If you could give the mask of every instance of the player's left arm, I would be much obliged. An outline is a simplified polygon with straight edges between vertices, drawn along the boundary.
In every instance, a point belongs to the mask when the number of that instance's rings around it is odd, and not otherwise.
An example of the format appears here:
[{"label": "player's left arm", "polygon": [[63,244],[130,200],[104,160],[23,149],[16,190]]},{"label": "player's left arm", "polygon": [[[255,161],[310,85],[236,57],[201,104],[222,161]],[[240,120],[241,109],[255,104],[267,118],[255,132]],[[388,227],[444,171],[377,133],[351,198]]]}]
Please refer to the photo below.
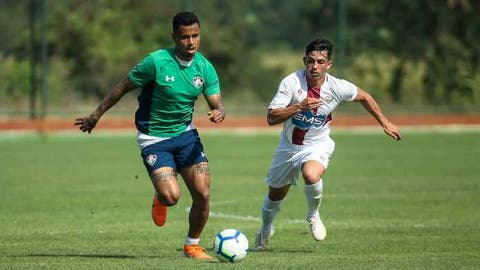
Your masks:
[{"label": "player's left arm", "polygon": [[362,89],[358,88],[356,97],[353,101],[360,102],[365,109],[372,115],[383,128],[384,132],[389,136],[397,140],[401,140],[401,135],[398,127],[394,124],[390,122],[387,118],[382,112],[380,107],[374,98],[368,93]]},{"label": "player's left arm", "polygon": [[211,122],[215,123],[219,123],[223,121],[224,120],[226,116],[226,112],[223,103],[221,94],[212,94],[214,95],[206,96],[206,100],[210,109],[208,113],[209,118]]}]

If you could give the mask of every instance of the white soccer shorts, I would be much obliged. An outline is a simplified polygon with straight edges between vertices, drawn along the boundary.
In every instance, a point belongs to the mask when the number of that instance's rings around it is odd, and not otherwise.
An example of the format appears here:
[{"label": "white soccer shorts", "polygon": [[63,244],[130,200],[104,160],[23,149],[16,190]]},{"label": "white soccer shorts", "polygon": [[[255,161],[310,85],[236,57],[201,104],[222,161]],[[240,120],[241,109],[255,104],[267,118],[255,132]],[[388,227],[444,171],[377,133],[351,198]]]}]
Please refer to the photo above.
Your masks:
[{"label": "white soccer shorts", "polygon": [[273,158],[272,163],[265,181],[266,184],[274,188],[280,188],[289,184],[297,185],[301,165],[307,161],[313,160],[318,162],[326,169],[328,168],[329,160],[335,149],[335,143],[330,137],[328,139],[317,144],[305,147],[303,146],[295,146],[289,145],[282,140],[279,145]]}]

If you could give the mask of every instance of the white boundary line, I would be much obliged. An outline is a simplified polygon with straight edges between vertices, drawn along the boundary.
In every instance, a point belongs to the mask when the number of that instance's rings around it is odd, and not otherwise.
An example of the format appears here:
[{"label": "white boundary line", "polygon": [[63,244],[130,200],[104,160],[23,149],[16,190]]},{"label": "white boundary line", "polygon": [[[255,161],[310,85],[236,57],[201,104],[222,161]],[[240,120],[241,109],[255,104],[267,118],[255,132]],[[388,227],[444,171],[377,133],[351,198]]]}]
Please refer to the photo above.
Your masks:
[{"label": "white boundary line", "polygon": [[[437,228],[442,226],[438,223],[430,224],[417,223],[415,224],[381,224],[377,225],[352,223],[347,222],[329,221],[328,223],[330,226],[344,228],[414,228],[418,229],[429,228]],[[261,223],[261,218],[259,217],[249,215],[245,216],[210,211],[209,218],[226,219],[232,220],[247,221],[252,221],[256,222]],[[285,222],[291,224],[307,224],[306,220],[298,219],[280,219],[279,222]],[[211,203],[212,205],[216,205],[225,204],[226,203]],[[190,211],[190,207],[186,207],[185,210],[187,213]]]},{"label": "white boundary line", "polygon": [[[429,228],[437,228],[442,226],[438,223],[428,224],[419,223],[411,224],[379,224],[375,225],[369,224],[355,223],[332,221],[328,221],[328,225],[333,227],[340,228],[414,228],[418,229]],[[244,221],[253,221],[261,223],[261,218],[249,215],[245,216],[236,215],[232,214],[228,214],[217,212],[210,212],[209,217],[212,218],[224,219]],[[284,222],[290,224],[307,224],[306,220],[298,219],[288,219],[279,219],[279,223]],[[186,208],[187,212],[189,211],[189,208]]]}]

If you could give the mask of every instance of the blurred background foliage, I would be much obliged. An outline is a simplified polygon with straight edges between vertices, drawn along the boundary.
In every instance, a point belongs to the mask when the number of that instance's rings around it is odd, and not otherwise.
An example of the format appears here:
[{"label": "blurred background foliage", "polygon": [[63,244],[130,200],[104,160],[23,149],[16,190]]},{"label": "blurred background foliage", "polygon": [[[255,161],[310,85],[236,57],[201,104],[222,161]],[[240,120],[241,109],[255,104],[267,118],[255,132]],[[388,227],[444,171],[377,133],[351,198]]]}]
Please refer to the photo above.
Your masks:
[{"label": "blurred background foliage", "polygon": [[[187,1],[165,0],[67,0],[59,1],[37,0],[0,0],[0,114],[22,116],[27,114],[32,105],[36,107],[42,102],[47,104],[48,115],[91,112],[107,91],[150,51],[173,46],[171,35],[171,19],[180,10],[191,10],[196,12],[200,19],[202,31],[201,51],[214,63],[220,76],[225,102],[230,112],[236,114],[263,114],[282,77],[301,67],[305,44],[315,37],[325,37],[333,41],[335,46],[333,75],[346,78],[371,93],[389,111],[396,113],[422,113],[430,111],[461,112],[480,112],[480,18],[477,13],[480,9],[480,0],[386,0],[382,1],[330,0],[305,0],[289,1],[267,0],[234,1],[224,0],[193,0]],[[131,113],[136,107],[136,93],[128,96],[117,111]],[[32,51],[38,71],[36,76],[32,81]],[[42,84],[45,92],[42,100],[39,93],[32,93],[32,83],[40,93]],[[41,46],[46,54],[47,65],[41,65]],[[32,14],[36,19],[34,27],[35,36],[32,43]]]}]

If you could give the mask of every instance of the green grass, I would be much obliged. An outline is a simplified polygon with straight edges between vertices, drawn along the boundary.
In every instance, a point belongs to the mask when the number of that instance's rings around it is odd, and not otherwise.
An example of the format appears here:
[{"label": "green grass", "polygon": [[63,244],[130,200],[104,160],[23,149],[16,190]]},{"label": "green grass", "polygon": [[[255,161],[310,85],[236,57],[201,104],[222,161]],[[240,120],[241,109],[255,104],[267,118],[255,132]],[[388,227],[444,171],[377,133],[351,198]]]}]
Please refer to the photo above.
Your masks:
[{"label": "green grass", "polygon": [[[429,132],[404,134],[404,140],[398,143],[381,134],[333,133],[337,146],[328,171],[324,177],[325,189],[321,212],[329,234],[325,242],[317,243],[310,236],[304,219],[306,208],[302,185],[292,188],[276,221],[276,233],[270,244],[270,251],[251,252],[243,262],[232,265],[216,262],[201,262],[184,258],[181,251],[187,228],[187,209],[190,204],[190,197],[184,185],[180,202],[170,209],[167,224],[162,228],[155,227],[150,219],[150,204],[153,191],[140,159],[133,134],[125,136],[111,136],[99,134],[76,136],[27,136],[19,138],[0,136],[0,269],[375,269],[478,269],[480,265],[480,143],[478,131],[453,133]],[[263,181],[278,139],[272,134],[241,135],[203,132],[202,139],[211,163],[211,215],[200,242],[210,249],[215,233],[227,227],[242,229],[252,243],[259,225],[260,208],[266,189]]]}]

